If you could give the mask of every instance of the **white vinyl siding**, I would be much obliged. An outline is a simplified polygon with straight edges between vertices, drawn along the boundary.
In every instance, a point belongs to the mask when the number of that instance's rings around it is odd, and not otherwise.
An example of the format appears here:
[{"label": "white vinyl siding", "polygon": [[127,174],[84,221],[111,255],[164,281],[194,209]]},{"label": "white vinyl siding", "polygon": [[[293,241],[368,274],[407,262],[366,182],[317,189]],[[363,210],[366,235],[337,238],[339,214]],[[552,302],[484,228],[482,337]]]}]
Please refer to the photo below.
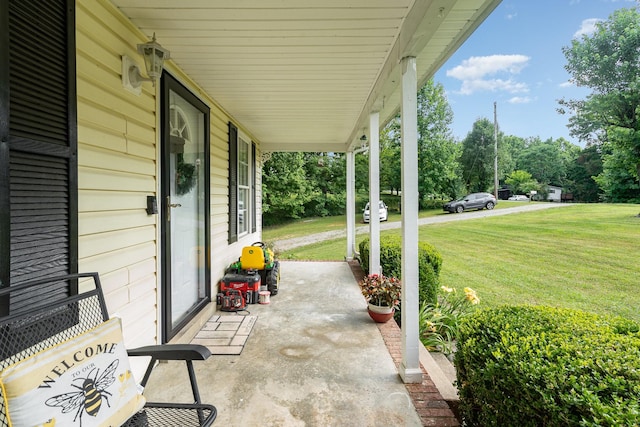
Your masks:
[{"label": "white vinyl siding", "polygon": [[[137,96],[123,89],[121,78],[121,55],[129,55],[144,69],[144,65],[135,45],[149,40],[108,0],[76,0],[78,138],[78,199],[79,271],[97,271],[101,278],[109,311],[122,317],[126,344],[131,347],[157,343],[159,326],[159,242],[160,215],[147,215],[145,208],[147,195],[159,196],[158,113],[157,88],[146,82],[142,85],[142,94]],[[211,282],[213,294],[228,265],[238,259],[242,247],[259,239],[259,235],[246,232],[242,240],[232,246],[227,243],[228,217],[228,125],[230,118],[207,93],[198,92],[201,99],[210,106],[210,188]],[[188,87],[196,87],[187,75],[169,61],[164,67]],[[257,173],[258,207],[259,208],[261,176]],[[251,164],[250,137],[244,137],[249,143],[247,161]],[[250,175],[248,171],[246,182],[250,187]]]},{"label": "white vinyl siding", "polygon": [[145,214],[146,196],[156,194],[158,184],[156,144],[156,108],[155,89],[150,85],[143,85],[142,95],[138,97],[124,90],[121,81],[121,54],[136,57],[135,43],[142,43],[139,33],[116,13],[110,4],[99,0],[76,1],[78,132],[79,271],[97,271],[100,275],[109,311],[112,315],[117,313],[123,320],[125,339],[128,346],[157,343],[157,216]]}]

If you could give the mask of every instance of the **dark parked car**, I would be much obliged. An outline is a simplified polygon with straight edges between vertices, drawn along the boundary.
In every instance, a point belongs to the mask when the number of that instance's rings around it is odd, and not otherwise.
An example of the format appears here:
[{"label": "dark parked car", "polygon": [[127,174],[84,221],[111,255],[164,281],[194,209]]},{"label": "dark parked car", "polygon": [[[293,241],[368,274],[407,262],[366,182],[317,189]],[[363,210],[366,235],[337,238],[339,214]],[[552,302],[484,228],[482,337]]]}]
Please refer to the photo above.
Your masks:
[{"label": "dark parked car", "polygon": [[494,208],[497,203],[496,197],[489,193],[473,193],[468,195],[467,195],[460,199],[449,202],[443,205],[443,210],[452,213],[454,212],[459,213],[463,212],[464,210],[475,209],[481,210],[485,208],[490,210]]}]

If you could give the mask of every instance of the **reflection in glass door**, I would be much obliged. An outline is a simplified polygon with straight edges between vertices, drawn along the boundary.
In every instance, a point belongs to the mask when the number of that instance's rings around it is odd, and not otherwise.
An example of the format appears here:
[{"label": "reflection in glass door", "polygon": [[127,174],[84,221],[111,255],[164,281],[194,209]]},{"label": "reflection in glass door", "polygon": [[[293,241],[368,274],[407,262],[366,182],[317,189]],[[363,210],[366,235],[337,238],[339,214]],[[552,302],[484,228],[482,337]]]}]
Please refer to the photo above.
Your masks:
[{"label": "reflection in glass door", "polygon": [[173,336],[210,300],[208,263],[208,199],[208,119],[209,115],[207,107],[168,75],[163,80],[163,151],[162,178],[163,212],[163,297],[164,329],[163,338],[165,342]]}]

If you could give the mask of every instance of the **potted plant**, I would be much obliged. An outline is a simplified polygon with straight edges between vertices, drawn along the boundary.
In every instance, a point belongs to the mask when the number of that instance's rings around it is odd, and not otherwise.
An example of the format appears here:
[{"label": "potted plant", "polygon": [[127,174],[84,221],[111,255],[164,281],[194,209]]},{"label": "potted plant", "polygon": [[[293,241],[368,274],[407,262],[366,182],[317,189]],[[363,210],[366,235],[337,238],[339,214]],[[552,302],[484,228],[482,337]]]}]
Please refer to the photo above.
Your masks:
[{"label": "potted plant", "polygon": [[387,321],[392,318],[395,310],[399,306],[401,291],[401,283],[396,277],[387,277],[383,275],[374,274],[370,274],[360,282],[361,292],[368,303],[368,311],[371,318],[378,323],[382,323]]}]

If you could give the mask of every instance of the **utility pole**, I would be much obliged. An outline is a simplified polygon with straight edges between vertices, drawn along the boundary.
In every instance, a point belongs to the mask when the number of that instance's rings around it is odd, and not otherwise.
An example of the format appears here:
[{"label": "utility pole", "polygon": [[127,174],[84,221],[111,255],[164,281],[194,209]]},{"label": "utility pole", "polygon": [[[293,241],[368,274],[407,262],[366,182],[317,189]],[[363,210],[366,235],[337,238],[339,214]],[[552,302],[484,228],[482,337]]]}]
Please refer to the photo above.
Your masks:
[{"label": "utility pole", "polygon": [[497,201],[498,197],[498,188],[499,184],[498,179],[498,139],[497,108],[497,102],[494,101],[494,195]]}]

